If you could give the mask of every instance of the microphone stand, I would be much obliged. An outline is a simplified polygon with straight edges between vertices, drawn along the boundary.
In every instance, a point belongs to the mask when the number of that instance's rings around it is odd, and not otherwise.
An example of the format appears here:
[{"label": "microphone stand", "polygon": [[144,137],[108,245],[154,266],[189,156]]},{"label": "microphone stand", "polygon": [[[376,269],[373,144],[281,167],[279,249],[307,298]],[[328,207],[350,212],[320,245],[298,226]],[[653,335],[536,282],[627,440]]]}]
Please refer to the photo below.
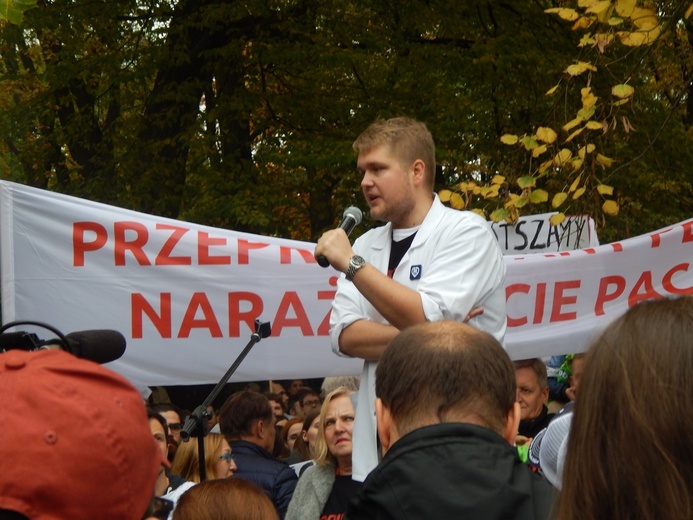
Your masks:
[{"label": "microphone stand", "polygon": [[206,409],[214,400],[218,395],[224,386],[254,345],[262,339],[271,336],[271,327],[270,322],[261,322],[258,318],[255,321],[255,331],[251,336],[250,340],[247,345],[201,405],[196,408],[187,418],[181,432],[181,438],[184,442],[188,442],[191,436],[196,436],[198,444],[198,452],[200,479],[201,482],[206,480],[206,471],[204,447],[204,438],[209,433],[208,420],[212,415]]}]

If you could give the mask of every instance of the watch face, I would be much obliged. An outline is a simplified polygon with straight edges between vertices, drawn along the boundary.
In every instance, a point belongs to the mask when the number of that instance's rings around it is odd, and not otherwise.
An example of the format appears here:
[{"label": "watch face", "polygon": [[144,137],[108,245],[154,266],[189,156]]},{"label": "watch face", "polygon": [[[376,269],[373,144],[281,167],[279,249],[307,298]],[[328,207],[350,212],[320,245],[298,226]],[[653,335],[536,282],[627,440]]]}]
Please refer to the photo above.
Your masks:
[{"label": "watch face", "polygon": [[351,258],[351,259],[350,263],[354,266],[356,267],[360,267],[364,265],[365,265],[365,261],[361,256],[355,255]]}]

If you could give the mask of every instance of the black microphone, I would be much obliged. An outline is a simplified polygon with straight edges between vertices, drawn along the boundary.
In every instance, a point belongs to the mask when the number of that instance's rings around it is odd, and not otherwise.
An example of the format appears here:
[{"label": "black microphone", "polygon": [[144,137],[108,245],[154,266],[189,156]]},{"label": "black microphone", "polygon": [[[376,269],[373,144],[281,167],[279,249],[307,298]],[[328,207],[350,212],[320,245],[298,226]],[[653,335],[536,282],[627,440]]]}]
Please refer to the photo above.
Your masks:
[{"label": "black microphone", "polygon": [[[357,225],[361,223],[362,219],[362,212],[358,207],[350,206],[344,210],[343,217],[338,227],[339,229],[343,229],[348,236]],[[317,259],[319,265],[324,268],[328,267],[330,265],[328,259],[323,255],[319,255]]]},{"label": "black microphone", "polygon": [[105,330],[88,330],[69,333],[65,336],[72,351],[75,356],[102,364],[117,360],[124,354],[126,347],[126,339],[119,331],[103,329]]},{"label": "black microphone", "polygon": [[[54,349],[63,350],[71,353],[77,357],[85,359],[101,364],[117,360],[124,354],[126,346],[126,339],[120,332],[113,330],[89,330],[75,332],[65,335],[55,328],[42,322],[24,321],[16,321],[3,325],[0,329],[0,353],[13,349],[32,351],[44,349]],[[42,327],[54,333],[59,337],[47,340],[40,340],[36,334],[23,331],[17,332],[5,332],[10,328],[26,324]]]}]

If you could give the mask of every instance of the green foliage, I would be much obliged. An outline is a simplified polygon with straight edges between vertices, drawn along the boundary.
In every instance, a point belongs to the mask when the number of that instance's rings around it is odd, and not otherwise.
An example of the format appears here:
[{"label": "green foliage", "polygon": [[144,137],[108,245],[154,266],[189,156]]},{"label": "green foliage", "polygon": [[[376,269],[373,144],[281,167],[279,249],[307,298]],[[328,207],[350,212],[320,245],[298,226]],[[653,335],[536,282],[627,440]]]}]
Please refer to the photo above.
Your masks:
[{"label": "green foliage", "polygon": [[[598,215],[602,241],[645,232],[690,216],[693,103],[689,94],[691,62],[690,25],[682,2],[657,2],[655,26],[651,16],[617,13],[615,0],[609,18],[589,2],[527,2],[428,0],[383,1],[323,0],[316,2],[247,0],[92,1],[58,0],[27,11],[22,25],[6,24],[0,28],[0,175],[5,178],[150,213],[252,232],[313,241],[338,220],[345,205],[363,205],[351,142],[374,118],[407,115],[426,121],[437,142],[439,168],[437,182],[442,199],[454,207],[472,209],[488,217],[512,220],[522,213],[550,210]],[[584,20],[595,19],[589,27],[570,29]],[[356,234],[375,224],[367,221]]]}]

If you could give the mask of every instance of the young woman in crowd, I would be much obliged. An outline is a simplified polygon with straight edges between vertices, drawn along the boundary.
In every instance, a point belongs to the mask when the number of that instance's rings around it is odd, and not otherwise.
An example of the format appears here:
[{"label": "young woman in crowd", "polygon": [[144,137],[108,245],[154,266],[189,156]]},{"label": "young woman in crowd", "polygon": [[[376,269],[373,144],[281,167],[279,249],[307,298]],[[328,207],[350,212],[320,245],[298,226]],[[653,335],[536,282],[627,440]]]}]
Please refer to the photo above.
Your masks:
[{"label": "young woman in crowd", "polygon": [[341,387],[328,394],[323,403],[319,417],[319,424],[314,449],[315,465],[307,470],[300,478],[287,511],[286,520],[317,520],[322,517],[337,518],[344,514],[349,501],[362,484],[351,479],[352,434],[354,418],[354,410],[348,388]]},{"label": "young woman in crowd", "polygon": [[320,417],[320,409],[309,412],[303,421],[300,434],[294,442],[294,447],[292,455],[286,461],[299,476],[307,469],[314,464],[314,449],[317,436]]},{"label": "young woman in crowd", "polygon": [[557,520],[640,519],[693,519],[693,335],[693,296],[677,298],[643,302],[633,307],[610,325],[588,351],[575,405],[563,474],[563,485],[557,512]]},{"label": "young woman in crowd", "polygon": [[[209,433],[204,439],[206,478],[210,480],[225,478],[233,475],[236,468],[229,444],[221,434]],[[170,471],[179,475],[186,480],[197,483],[201,481],[200,477],[199,464],[198,442],[197,438],[193,437],[187,442],[182,442],[178,448]]]}]

